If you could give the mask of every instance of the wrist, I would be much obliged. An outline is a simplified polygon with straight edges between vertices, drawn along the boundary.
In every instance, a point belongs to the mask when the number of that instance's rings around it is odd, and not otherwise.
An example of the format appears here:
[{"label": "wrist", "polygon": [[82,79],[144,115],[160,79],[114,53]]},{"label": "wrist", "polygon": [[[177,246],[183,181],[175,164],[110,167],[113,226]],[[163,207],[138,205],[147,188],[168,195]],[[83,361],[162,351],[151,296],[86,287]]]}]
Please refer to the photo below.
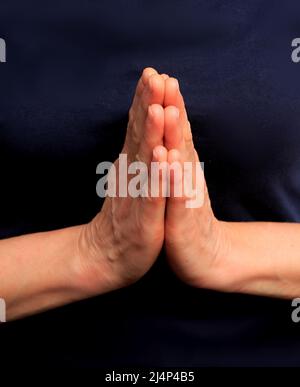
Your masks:
[{"label": "wrist", "polygon": [[234,262],[236,254],[238,255],[236,250],[235,235],[231,229],[231,223],[223,221],[216,220],[216,226],[218,237],[217,236],[218,243],[214,254],[213,261],[211,278],[213,287],[216,290],[226,292],[233,292],[237,289],[238,277],[238,268]]},{"label": "wrist", "polygon": [[213,280],[213,289],[221,291],[235,293],[252,293],[260,294],[263,287],[264,281],[272,282],[276,276],[274,274],[274,268],[269,262],[262,260],[259,261],[254,259],[255,253],[255,245],[252,245],[249,239],[249,234],[247,224],[238,222],[226,222],[220,221],[219,226],[222,241],[216,258],[212,276]]},{"label": "wrist", "polygon": [[277,264],[278,260],[274,259],[274,254],[270,255],[266,254],[265,249],[261,250],[260,245],[261,243],[265,244],[265,235],[271,235],[272,230],[266,230],[272,224],[268,223],[238,222],[222,222],[223,227],[226,234],[227,244],[228,248],[222,258],[223,265],[222,268],[226,282],[225,291],[240,293],[263,295],[273,295],[277,294],[278,290],[282,285]]},{"label": "wrist", "polygon": [[80,231],[78,235],[76,246],[77,251],[76,256],[76,268],[77,286],[81,288],[82,292],[88,296],[92,296],[102,294],[116,289],[121,287],[118,283],[117,277],[109,260],[109,253],[111,249],[109,245],[108,238],[102,238],[100,234],[105,235],[105,231],[103,228],[100,233],[99,227],[101,212],[90,222],[80,226]]},{"label": "wrist", "polygon": [[230,223],[218,220],[214,217],[212,222],[211,222],[209,234],[211,235],[205,249],[200,249],[202,252],[199,260],[200,272],[198,276],[198,279],[194,285],[198,287],[202,287],[224,292],[234,292],[237,286],[237,276],[236,269],[233,263],[233,256],[236,252],[233,253],[234,240],[234,236],[231,231],[230,227]]}]

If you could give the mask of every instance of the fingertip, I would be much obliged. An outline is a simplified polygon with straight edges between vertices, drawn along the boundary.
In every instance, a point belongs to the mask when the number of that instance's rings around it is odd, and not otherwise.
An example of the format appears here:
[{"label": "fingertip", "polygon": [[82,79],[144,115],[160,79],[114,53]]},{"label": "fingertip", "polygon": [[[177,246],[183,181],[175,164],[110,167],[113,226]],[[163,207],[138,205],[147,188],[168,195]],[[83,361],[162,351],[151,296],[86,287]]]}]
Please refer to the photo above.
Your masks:
[{"label": "fingertip", "polygon": [[175,149],[171,149],[168,153],[168,163],[170,164],[174,162],[180,162],[181,158],[181,154],[180,154],[179,150]]},{"label": "fingertip", "polygon": [[146,127],[148,127],[152,130],[150,131],[153,132],[153,128],[160,128],[161,134],[163,137],[164,121],[164,111],[161,105],[155,104],[151,104],[153,105],[149,105],[147,114],[146,123]]},{"label": "fingertip", "polygon": [[174,77],[170,77],[169,80],[169,84],[173,86],[174,89],[179,89],[179,83],[178,79]]},{"label": "fingertip", "polygon": [[149,107],[148,105],[148,109],[147,116],[153,119],[155,115],[155,110],[153,106],[154,105],[150,105]]},{"label": "fingertip", "polygon": [[159,74],[154,74],[149,77],[149,78],[145,87],[144,88],[142,99],[143,108],[147,111],[147,107],[151,104],[155,103],[158,104],[163,105],[164,98],[165,82]]},{"label": "fingertip", "polygon": [[169,92],[171,92],[176,93],[174,92],[179,91],[179,82],[176,78],[172,77],[169,77],[166,81],[166,86]]},{"label": "fingertip", "polygon": [[151,104],[150,106],[149,104],[148,111],[148,115],[152,118],[154,118],[156,116],[161,116],[159,115],[163,114],[163,109],[161,105],[157,104]]},{"label": "fingertip", "polygon": [[168,153],[165,147],[161,145],[157,146],[153,149],[153,161],[161,162],[166,161],[167,161],[167,155]]},{"label": "fingertip", "polygon": [[180,92],[179,82],[176,78],[170,77],[165,81],[165,94],[164,105],[166,106],[173,105],[177,106],[181,109],[183,107],[184,103],[183,104],[183,99]]},{"label": "fingertip", "polygon": [[180,114],[179,109],[177,107],[173,106],[167,106],[165,109],[165,113],[168,118],[178,119]]},{"label": "fingertip", "polygon": [[154,68],[150,67],[147,67],[143,70],[141,78],[144,85],[146,85],[148,81],[151,76],[157,74],[157,72]]},{"label": "fingertip", "polygon": [[179,124],[179,109],[174,106],[169,106],[165,108],[164,121],[164,134],[165,144],[168,150],[170,150],[174,148],[178,149],[182,149],[183,145],[183,135],[182,130]]},{"label": "fingertip", "polygon": [[158,88],[162,87],[164,82],[162,76],[158,74],[157,73],[150,76],[148,82],[148,86],[150,90],[150,91],[154,91],[156,89],[160,89]]}]

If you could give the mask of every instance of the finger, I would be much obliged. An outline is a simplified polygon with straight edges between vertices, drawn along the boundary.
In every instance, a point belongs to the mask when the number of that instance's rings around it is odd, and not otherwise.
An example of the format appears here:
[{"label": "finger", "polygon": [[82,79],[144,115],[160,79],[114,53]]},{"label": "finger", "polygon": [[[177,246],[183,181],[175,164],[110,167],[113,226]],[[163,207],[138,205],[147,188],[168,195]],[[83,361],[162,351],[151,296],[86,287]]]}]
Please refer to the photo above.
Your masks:
[{"label": "finger", "polygon": [[149,106],[147,116],[145,121],[143,135],[141,140],[140,145],[136,159],[145,163],[150,164],[152,156],[152,151],[155,147],[159,145],[163,145],[164,125],[164,111],[161,105],[154,104]]},{"label": "finger", "polygon": [[167,162],[168,152],[166,148],[164,146],[160,145],[154,148],[152,154],[152,161],[155,162]]},{"label": "finger", "polygon": [[[149,79],[154,75],[158,75],[156,70],[151,67],[144,69],[141,77],[139,81],[137,86],[136,91],[132,105],[129,111],[129,118],[126,135],[124,146],[124,151],[130,155],[135,154],[137,151],[141,137],[142,129],[140,128],[144,125],[145,115],[141,115],[141,105],[143,104],[142,99],[146,87],[148,88]],[[148,95],[148,93],[145,94]]]},{"label": "finger", "polygon": [[144,89],[149,79],[152,75],[157,74],[157,72],[154,68],[148,67],[144,69],[140,78],[138,82],[133,100],[132,107],[133,110],[135,110],[138,106],[140,98],[142,95]]},{"label": "finger", "polygon": [[149,105],[156,104],[163,105],[164,96],[165,82],[162,77],[162,76],[158,74],[154,74],[149,77],[147,82],[144,88],[140,101],[137,112],[137,119],[138,123],[144,121]]},{"label": "finger", "polygon": [[184,100],[182,95],[180,91],[179,83],[177,79],[172,77],[169,77],[165,82],[165,86],[164,105],[165,107],[170,106],[175,106],[180,110],[180,114],[184,116],[188,115],[186,113]]},{"label": "finger", "polygon": [[136,153],[140,143],[143,136],[145,122],[147,115],[148,111],[148,107],[153,104],[158,104],[162,105],[162,103],[164,96],[164,81],[160,75],[155,74],[150,76],[144,88],[142,95],[139,100],[139,104],[135,112],[131,112],[130,124],[126,137],[126,143],[127,149],[134,148],[130,153]]},{"label": "finger", "polygon": [[179,150],[183,152],[185,151],[185,147],[182,128],[180,125],[179,116],[179,109],[174,106],[167,106],[164,111],[164,142],[167,149],[170,150],[174,148]]},{"label": "finger", "polygon": [[[166,201],[164,188],[167,184],[167,167],[167,159],[168,153],[165,147],[161,146],[158,146],[153,149],[152,156],[151,168],[149,168],[149,189],[148,196],[141,198],[142,202],[142,208],[141,213],[143,221],[153,223],[160,222],[164,222],[165,210],[165,205]],[[157,175],[157,180],[153,183],[153,171],[152,169],[153,163],[157,163],[160,167],[159,173]],[[158,195],[154,194],[158,186]]]},{"label": "finger", "polygon": [[191,155],[194,147],[192,135],[191,128],[188,118],[183,97],[180,91],[179,83],[177,79],[173,78],[168,78],[165,83],[165,92],[164,105],[165,107],[170,106],[174,106],[178,108],[180,116],[179,121],[181,126],[183,130],[183,134],[186,144],[186,148]]},{"label": "finger", "polygon": [[170,183],[170,187],[169,196],[167,202],[167,219],[170,225],[175,224],[181,221],[186,215],[187,210],[185,204],[187,199],[184,194],[183,177],[183,166],[182,157],[180,153],[177,149],[173,149],[168,152],[168,160]]}]

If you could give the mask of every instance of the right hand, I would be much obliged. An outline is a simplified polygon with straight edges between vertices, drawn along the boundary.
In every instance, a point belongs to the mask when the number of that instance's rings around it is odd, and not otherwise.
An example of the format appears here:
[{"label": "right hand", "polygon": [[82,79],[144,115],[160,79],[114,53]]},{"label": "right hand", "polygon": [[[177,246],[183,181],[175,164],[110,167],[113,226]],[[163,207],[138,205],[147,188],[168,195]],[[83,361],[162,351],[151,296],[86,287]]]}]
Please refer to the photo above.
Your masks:
[{"label": "right hand", "polygon": [[[80,240],[80,250],[81,262],[84,272],[84,284],[90,293],[95,294],[113,290],[133,283],[142,277],[150,268],[155,261],[162,247],[164,239],[164,228],[165,198],[161,196],[157,198],[106,197],[102,209],[90,223],[83,227]],[[122,152],[127,154],[128,163],[138,160],[145,162],[150,172],[150,161],[167,161],[167,150],[163,147],[164,125],[164,111],[162,106],[164,101],[164,86],[167,75],[160,75],[153,69],[147,67],[143,72],[137,86],[136,91],[130,111],[126,137]],[[118,177],[119,163],[117,159],[115,163]],[[128,175],[128,182],[134,176]]]}]

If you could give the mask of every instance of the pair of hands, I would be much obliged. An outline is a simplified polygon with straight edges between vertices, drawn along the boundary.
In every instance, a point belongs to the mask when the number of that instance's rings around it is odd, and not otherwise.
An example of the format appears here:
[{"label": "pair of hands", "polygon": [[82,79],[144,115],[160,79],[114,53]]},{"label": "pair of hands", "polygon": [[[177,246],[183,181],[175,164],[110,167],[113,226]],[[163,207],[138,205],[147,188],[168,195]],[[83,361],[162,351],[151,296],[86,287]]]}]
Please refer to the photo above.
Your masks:
[{"label": "pair of hands", "polygon": [[[192,286],[228,290],[227,272],[223,268],[223,253],[228,244],[225,223],[218,221],[213,213],[205,184],[204,189],[204,204],[199,208],[186,208],[186,198],[172,196],[164,198],[161,191],[158,198],[107,197],[99,214],[85,227],[80,239],[81,262],[84,268],[84,282],[90,292],[96,294],[103,291],[110,291],[133,283],[142,277],[152,266],[164,244],[170,266],[183,281]],[[194,163],[199,161],[193,142],[192,134],[184,103],[177,80],[164,74],[160,75],[153,68],[146,68],[138,83],[130,111],[126,137],[122,152],[127,154],[129,164],[138,158],[149,166],[152,161],[171,163],[177,161],[181,164],[186,161]],[[118,159],[114,164],[118,170]]]}]

